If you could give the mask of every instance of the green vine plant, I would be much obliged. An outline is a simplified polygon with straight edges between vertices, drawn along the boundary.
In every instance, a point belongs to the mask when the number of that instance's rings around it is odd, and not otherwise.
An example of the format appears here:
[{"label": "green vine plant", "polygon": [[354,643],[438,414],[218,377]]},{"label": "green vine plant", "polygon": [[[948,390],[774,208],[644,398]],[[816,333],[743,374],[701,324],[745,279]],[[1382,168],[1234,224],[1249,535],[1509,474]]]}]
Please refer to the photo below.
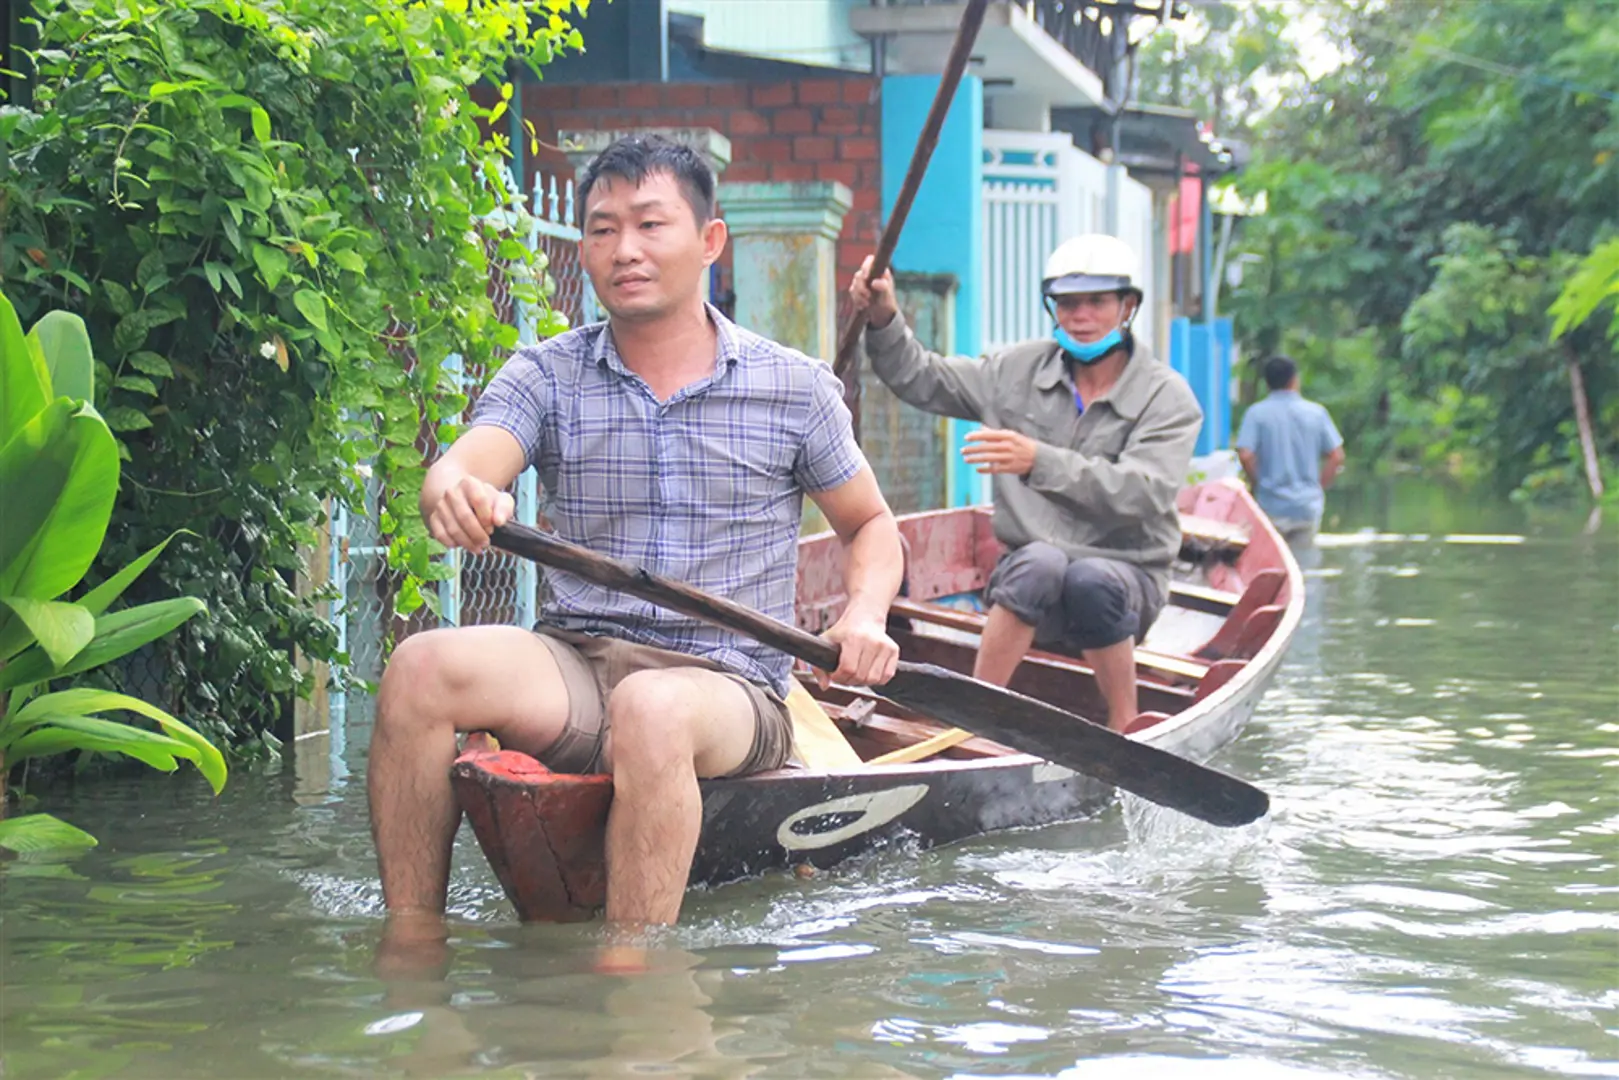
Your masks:
[{"label": "green vine plant", "polygon": [[329,595],[304,578],[309,553],[336,502],[364,513],[369,485],[397,583],[391,607],[402,618],[435,601],[424,583],[449,575],[415,510],[429,446],[453,438],[467,399],[448,359],[457,355],[468,370],[493,372],[518,339],[490,301],[491,274],[500,274],[543,338],[566,326],[544,303],[550,287],[543,260],[523,242],[531,224],[509,178],[511,77],[583,44],[569,21],[588,0],[38,0],[33,108],[0,107],[0,275],[25,322],[56,308],[81,315],[95,344],[97,406],[116,436],[124,470],[108,542],[90,577],[103,578],[169,534],[186,531],[135,591],[202,598],[209,611],[109,678],[123,687],[159,687],[173,709],[237,743],[277,726],[311,680],[300,660],[338,660],[335,632],[316,606]]}]

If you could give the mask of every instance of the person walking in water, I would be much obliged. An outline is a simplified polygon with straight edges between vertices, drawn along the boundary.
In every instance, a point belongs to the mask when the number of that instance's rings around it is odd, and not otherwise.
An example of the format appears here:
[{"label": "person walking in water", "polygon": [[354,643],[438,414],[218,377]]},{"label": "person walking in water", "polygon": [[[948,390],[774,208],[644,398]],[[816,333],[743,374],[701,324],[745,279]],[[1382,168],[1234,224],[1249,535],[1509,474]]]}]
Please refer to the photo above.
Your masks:
[{"label": "person walking in water", "polygon": [[1263,371],[1270,394],[1245,412],[1237,440],[1238,458],[1253,487],[1258,503],[1284,537],[1295,546],[1310,546],[1319,528],[1324,508],[1324,491],[1337,478],[1345,459],[1343,440],[1326,408],[1301,396],[1298,367],[1289,357],[1278,355],[1266,360]]}]

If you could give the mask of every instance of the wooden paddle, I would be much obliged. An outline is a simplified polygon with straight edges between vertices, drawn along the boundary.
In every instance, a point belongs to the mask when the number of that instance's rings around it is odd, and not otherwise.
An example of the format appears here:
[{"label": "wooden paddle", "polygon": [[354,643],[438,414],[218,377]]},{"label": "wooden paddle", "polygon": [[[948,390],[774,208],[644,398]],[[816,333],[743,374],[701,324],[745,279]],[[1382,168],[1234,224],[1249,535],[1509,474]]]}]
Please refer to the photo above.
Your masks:
[{"label": "wooden paddle", "polygon": [[[1093,777],[1154,802],[1219,826],[1241,826],[1267,813],[1268,795],[1246,782],[1124,736],[1038,700],[935,666],[901,661],[897,675],[878,690],[884,697],[938,720]],[[493,530],[492,543],[505,551],[573,574],[581,578],[743,634],[828,672],[838,668],[839,646],[734,603],[593,552],[527,526],[509,523]]]}]

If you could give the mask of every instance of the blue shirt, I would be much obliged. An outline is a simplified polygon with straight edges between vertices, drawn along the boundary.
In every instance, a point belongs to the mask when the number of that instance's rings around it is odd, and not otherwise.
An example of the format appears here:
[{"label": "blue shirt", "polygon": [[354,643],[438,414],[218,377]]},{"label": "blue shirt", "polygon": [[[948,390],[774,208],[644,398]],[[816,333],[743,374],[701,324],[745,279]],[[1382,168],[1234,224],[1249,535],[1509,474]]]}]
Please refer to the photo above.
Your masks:
[{"label": "blue shirt", "polygon": [[[710,306],[718,341],[715,372],[660,403],[645,381],[624,366],[606,323],[591,324],[515,353],[479,398],[471,423],[506,429],[522,444],[549,498],[546,513],[561,538],[719,595],[786,622],[794,622],[797,546],[804,493],[839,487],[865,467],[839,381],[829,365],[736,326]],[[547,570],[550,595],[541,614],[546,624],[701,656],[786,695],[792,660],[757,642],[556,570]]]},{"label": "blue shirt", "polygon": [[1319,521],[1323,511],[1324,495],[1320,480],[1321,458],[1342,445],[1341,437],[1326,409],[1291,390],[1276,390],[1246,411],[1237,440],[1238,449],[1253,452],[1257,458],[1256,498],[1263,510],[1274,520]]}]

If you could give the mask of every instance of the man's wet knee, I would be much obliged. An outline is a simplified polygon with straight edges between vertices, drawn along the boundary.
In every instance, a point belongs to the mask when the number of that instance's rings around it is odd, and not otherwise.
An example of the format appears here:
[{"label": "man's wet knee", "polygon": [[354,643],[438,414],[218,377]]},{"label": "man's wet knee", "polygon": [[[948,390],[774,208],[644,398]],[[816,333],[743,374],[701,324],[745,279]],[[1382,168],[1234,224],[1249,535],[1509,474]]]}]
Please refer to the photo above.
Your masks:
[{"label": "man's wet knee", "polygon": [[691,760],[693,743],[693,710],[690,706],[687,681],[674,672],[647,670],[633,673],[622,680],[609,695],[607,705],[615,768],[627,764]]},{"label": "man's wet knee", "polygon": [[454,631],[434,630],[410,636],[396,646],[385,668],[379,689],[378,723],[396,724],[409,719],[421,719],[442,712],[459,685],[469,681],[459,668],[448,636]]}]

